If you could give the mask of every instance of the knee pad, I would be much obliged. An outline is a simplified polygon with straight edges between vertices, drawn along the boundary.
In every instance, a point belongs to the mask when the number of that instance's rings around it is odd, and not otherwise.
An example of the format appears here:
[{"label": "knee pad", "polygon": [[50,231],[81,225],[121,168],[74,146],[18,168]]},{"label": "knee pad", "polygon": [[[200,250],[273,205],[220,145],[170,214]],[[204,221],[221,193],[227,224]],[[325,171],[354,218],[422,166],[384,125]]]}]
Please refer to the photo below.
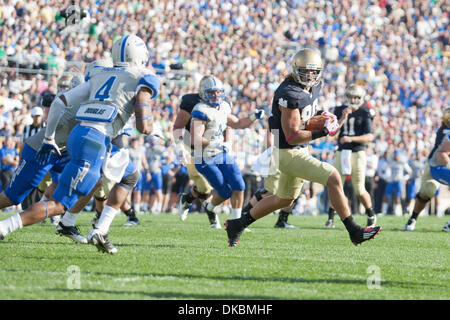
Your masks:
[{"label": "knee pad", "polygon": [[135,170],[134,172],[127,176],[122,178],[122,179],[120,182],[120,184],[126,188],[131,191],[137,184],[140,177],[138,170]]},{"label": "knee pad", "polygon": [[262,196],[268,192],[267,190],[263,188],[264,189],[260,189],[256,191],[254,195],[257,200],[258,201],[259,201],[264,197]]},{"label": "knee pad", "polygon": [[420,193],[417,193],[416,198],[416,200],[424,204],[425,204],[431,199],[421,196]]}]

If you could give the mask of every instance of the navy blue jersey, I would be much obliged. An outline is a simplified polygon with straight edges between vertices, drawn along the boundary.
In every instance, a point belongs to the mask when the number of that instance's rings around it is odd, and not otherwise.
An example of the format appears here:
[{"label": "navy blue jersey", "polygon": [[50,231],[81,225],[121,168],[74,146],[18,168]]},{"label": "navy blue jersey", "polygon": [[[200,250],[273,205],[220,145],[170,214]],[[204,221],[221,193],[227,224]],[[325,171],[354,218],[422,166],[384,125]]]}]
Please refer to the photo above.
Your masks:
[{"label": "navy blue jersey", "polygon": [[[280,106],[291,109],[299,109],[302,122],[304,125],[313,116],[316,114],[317,110],[318,97],[322,86],[322,82],[311,88],[311,92],[306,91],[296,82],[290,77],[288,77],[283,81],[275,91],[272,106],[272,115],[269,119],[269,126],[270,130],[279,130],[279,142],[275,141],[276,146],[281,149],[290,149],[298,147],[290,145],[286,142],[286,138],[281,125],[281,113]],[[276,135],[276,131],[272,133]]]},{"label": "navy blue jersey", "polygon": [[444,138],[450,129],[443,123],[436,133],[436,138],[434,146],[430,153],[428,157],[428,159],[431,159],[436,151],[442,143]]},{"label": "navy blue jersey", "polygon": [[[373,133],[372,120],[373,122],[373,111],[366,106],[362,106],[355,111],[349,114],[341,129],[340,130],[338,138],[338,152],[344,149],[348,150],[352,150],[353,152],[357,152],[365,149],[365,143],[359,143],[353,142],[342,144],[339,142],[341,137],[346,136],[361,136],[369,133]],[[334,108],[334,113],[339,120],[342,116],[342,111],[348,107],[345,105]]]},{"label": "navy blue jersey", "polygon": [[[201,99],[198,93],[193,93],[191,94],[187,94],[183,95],[181,100],[180,109],[181,109],[191,114],[192,111],[195,105],[199,103]],[[188,122],[185,127],[186,131],[190,131],[190,125],[191,121],[188,121]]]}]

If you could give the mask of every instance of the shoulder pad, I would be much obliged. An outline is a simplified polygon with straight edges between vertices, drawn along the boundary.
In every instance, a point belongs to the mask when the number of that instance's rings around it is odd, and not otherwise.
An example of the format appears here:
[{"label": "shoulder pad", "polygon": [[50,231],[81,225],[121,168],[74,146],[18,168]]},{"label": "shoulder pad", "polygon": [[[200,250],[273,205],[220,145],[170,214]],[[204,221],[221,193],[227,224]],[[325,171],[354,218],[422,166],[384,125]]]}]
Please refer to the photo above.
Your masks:
[{"label": "shoulder pad", "polygon": [[139,79],[137,90],[138,92],[140,87],[146,87],[152,90],[153,94],[151,98],[154,99],[159,93],[159,87],[160,83],[158,78],[156,75],[152,74],[146,74]]}]

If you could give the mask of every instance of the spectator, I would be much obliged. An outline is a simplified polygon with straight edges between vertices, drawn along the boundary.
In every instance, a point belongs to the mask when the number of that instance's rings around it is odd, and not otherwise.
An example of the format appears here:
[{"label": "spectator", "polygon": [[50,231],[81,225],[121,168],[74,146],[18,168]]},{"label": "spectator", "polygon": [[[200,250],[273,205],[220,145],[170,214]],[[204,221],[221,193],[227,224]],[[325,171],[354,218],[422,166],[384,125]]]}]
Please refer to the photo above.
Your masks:
[{"label": "spectator", "polygon": [[0,150],[1,170],[0,181],[1,179],[2,189],[6,188],[16,169],[19,163],[19,153],[16,147],[16,143],[11,136],[7,136],[3,142],[3,146]]}]

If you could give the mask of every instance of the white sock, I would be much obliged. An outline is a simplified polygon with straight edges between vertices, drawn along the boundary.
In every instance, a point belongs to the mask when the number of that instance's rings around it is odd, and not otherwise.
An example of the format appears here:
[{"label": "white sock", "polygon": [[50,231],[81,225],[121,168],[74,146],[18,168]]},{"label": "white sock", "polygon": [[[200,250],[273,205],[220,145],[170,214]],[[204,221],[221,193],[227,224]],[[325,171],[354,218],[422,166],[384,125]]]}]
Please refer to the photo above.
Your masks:
[{"label": "white sock", "polygon": [[402,208],[401,204],[395,204],[394,207],[394,212],[396,216],[402,216]]},{"label": "white sock", "polygon": [[215,206],[211,204],[213,203],[209,202],[208,202],[205,207],[207,209],[210,211],[214,212]]},{"label": "white sock", "polygon": [[231,211],[232,215],[232,219],[237,219],[241,217],[242,208],[232,208]]},{"label": "white sock", "polygon": [[75,226],[75,225],[78,215],[79,214],[71,213],[68,211],[66,211],[61,220],[61,222],[64,226],[68,227],[71,226]]},{"label": "white sock", "polygon": [[7,219],[0,221],[0,234],[4,235],[5,236],[19,229],[23,228],[23,226],[21,218],[19,213],[17,214],[12,216]]},{"label": "white sock", "polygon": [[135,203],[134,205],[135,211],[136,213],[140,213],[141,212],[140,209],[141,208],[140,203]]},{"label": "white sock", "polygon": [[102,234],[107,234],[109,230],[111,224],[113,220],[116,215],[120,210],[119,209],[117,210],[107,205],[105,205],[99,220],[96,224],[95,228],[99,230]]},{"label": "white sock", "polygon": [[387,212],[389,204],[385,202],[383,202],[382,205],[382,212],[383,214],[387,214]]},{"label": "white sock", "polygon": [[142,208],[143,212],[148,212],[148,209],[149,207],[147,202],[145,202],[142,204]]}]

